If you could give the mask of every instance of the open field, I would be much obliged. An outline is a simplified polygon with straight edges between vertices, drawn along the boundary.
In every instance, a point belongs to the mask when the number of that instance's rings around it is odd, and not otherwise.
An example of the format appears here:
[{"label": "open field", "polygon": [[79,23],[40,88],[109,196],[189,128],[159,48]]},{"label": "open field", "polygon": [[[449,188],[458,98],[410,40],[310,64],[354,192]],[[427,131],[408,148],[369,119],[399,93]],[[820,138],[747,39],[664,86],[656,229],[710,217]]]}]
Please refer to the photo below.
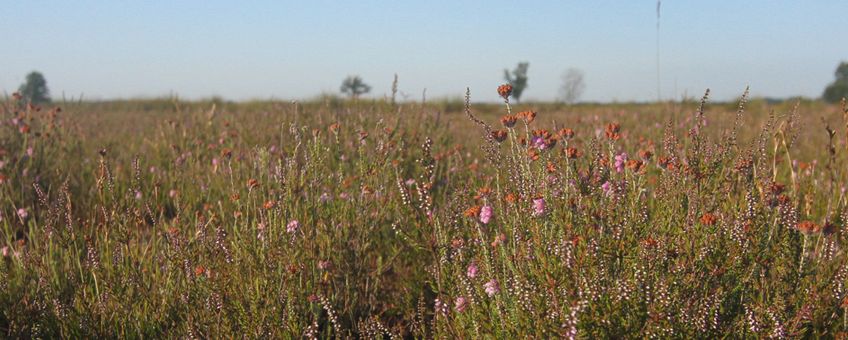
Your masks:
[{"label": "open field", "polygon": [[[0,332],[7,337],[79,337],[416,338],[683,338],[838,337],[848,330],[848,255],[846,251],[848,212],[848,112],[844,106],[808,101],[770,104],[760,100],[725,104],[691,102],[563,106],[549,103],[471,104],[467,113],[462,102],[403,103],[379,100],[349,101],[329,98],[312,102],[187,102],[163,100],[67,103],[36,108],[10,98],[0,109],[0,311]],[[487,100],[498,99],[494,87],[473,94]]]}]

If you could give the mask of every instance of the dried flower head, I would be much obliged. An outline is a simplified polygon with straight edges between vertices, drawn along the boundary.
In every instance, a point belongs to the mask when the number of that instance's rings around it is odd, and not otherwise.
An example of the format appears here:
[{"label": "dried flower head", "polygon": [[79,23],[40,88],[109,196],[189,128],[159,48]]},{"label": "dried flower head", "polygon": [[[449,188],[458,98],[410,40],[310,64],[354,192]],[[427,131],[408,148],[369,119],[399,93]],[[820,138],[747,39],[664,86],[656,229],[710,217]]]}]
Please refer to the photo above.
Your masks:
[{"label": "dried flower head", "polygon": [[508,128],[514,127],[518,119],[519,118],[515,115],[504,115],[500,120],[503,125]]},{"label": "dried flower head", "polygon": [[513,86],[509,84],[503,84],[498,87],[497,90],[498,95],[505,99],[506,100],[508,100],[508,98],[511,94],[513,89]]},{"label": "dried flower head", "polygon": [[605,134],[608,139],[614,140],[618,140],[620,137],[620,124],[616,123],[611,123],[606,126],[605,130]]},{"label": "dried flower head", "polygon": [[817,233],[821,231],[821,229],[819,225],[811,221],[807,220],[803,221],[802,221],[797,224],[796,229],[800,232],[806,235],[809,235]]},{"label": "dried flower head", "polygon": [[559,131],[558,130],[558,135],[563,138],[568,139],[572,139],[574,135],[574,133],[573,129],[569,128],[564,128]]},{"label": "dried flower head", "polygon": [[495,130],[490,134],[492,134],[492,138],[499,143],[504,141],[507,137],[507,131],[505,130]]},{"label": "dried flower head", "polygon": [[479,205],[475,205],[466,209],[463,213],[464,216],[469,217],[475,217],[479,216],[481,211],[481,207]]},{"label": "dried flower head", "polygon": [[527,124],[528,124],[532,123],[537,115],[537,112],[528,110],[529,111],[524,111],[517,113],[517,116],[525,120]]},{"label": "dried flower head", "polygon": [[575,159],[579,157],[580,155],[580,153],[578,149],[574,147],[567,147],[564,152],[565,152],[567,158],[570,159]]},{"label": "dried flower head", "polygon": [[709,226],[715,225],[717,221],[717,217],[714,214],[710,213],[706,213],[701,216],[700,220],[702,224]]}]

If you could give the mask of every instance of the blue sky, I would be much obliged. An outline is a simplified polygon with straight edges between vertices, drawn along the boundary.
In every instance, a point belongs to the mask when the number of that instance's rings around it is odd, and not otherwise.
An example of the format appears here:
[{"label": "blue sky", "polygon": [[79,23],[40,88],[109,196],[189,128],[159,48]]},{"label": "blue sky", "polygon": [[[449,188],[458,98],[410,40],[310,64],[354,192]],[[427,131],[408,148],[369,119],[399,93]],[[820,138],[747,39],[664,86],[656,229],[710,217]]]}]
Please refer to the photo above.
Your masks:
[{"label": "blue sky", "polygon": [[[522,61],[530,61],[529,84],[523,99],[551,100],[557,95],[562,72],[571,67],[583,70],[587,84],[583,100],[606,101],[652,100],[656,98],[656,1],[346,1],[204,1],[113,1],[12,1],[3,3],[0,13],[0,91],[13,92],[31,69],[44,73],[54,97],[116,98],[161,96],[176,93],[189,99],[218,95],[228,99],[304,99],[326,91],[336,93],[344,76],[359,73],[373,88],[370,97],[389,94],[393,75],[398,73],[400,91],[417,100],[426,87],[428,97],[461,96],[468,85],[475,100],[496,100],[495,87],[503,81],[503,69]],[[780,97],[799,95],[817,97],[829,82],[838,63],[847,59],[848,1],[666,1],[662,3],[660,43],[661,97],[700,96],[708,86],[717,100],[734,99],[750,84],[753,95]]]}]

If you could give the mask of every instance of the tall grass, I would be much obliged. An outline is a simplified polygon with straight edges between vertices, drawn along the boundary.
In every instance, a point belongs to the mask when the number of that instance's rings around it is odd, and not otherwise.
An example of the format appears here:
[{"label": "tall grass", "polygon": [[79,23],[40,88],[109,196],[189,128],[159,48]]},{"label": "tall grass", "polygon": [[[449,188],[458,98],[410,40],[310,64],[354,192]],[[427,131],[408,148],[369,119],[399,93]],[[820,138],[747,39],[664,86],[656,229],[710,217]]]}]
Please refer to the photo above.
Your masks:
[{"label": "tall grass", "polygon": [[0,110],[0,202],[2,257],[0,268],[0,329],[6,337],[90,337],[407,338],[836,337],[846,330],[846,197],[847,109],[813,102],[773,106],[744,97],[736,104],[683,103],[672,105],[591,105],[560,108],[546,104],[512,105],[506,95],[503,105],[431,105],[385,101],[254,102],[250,103],[159,101],[145,102],[79,103],[40,108],[10,98]]}]

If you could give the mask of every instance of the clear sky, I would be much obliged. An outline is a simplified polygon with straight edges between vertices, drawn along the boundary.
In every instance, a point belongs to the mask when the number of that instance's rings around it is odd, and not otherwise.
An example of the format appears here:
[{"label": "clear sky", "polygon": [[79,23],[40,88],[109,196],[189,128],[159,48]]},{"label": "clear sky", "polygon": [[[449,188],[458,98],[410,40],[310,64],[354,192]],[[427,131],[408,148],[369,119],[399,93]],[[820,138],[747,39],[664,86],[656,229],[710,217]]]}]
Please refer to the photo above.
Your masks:
[{"label": "clear sky", "polygon": [[[174,93],[190,99],[218,95],[228,99],[303,99],[325,92],[337,93],[343,77],[358,73],[373,87],[370,97],[389,94],[393,74],[399,74],[399,89],[411,99],[419,99],[425,87],[429,97],[461,96],[468,85],[475,100],[496,100],[495,86],[503,82],[503,69],[522,61],[529,61],[529,85],[523,99],[551,100],[556,96],[563,72],[572,66],[585,72],[586,90],[582,99],[594,101],[652,100],[656,98],[656,1],[650,0],[520,1],[320,1],[4,1],[0,6],[0,91],[13,92],[31,69],[43,72],[54,97],[118,98],[162,96]],[[753,95],[778,97],[801,96],[818,97],[829,82],[838,63],[848,59],[848,0],[786,1],[771,0],[723,1],[662,1],[660,42],[661,94],[665,98],[700,95],[708,86],[717,100],[734,99],[750,84]]]}]

